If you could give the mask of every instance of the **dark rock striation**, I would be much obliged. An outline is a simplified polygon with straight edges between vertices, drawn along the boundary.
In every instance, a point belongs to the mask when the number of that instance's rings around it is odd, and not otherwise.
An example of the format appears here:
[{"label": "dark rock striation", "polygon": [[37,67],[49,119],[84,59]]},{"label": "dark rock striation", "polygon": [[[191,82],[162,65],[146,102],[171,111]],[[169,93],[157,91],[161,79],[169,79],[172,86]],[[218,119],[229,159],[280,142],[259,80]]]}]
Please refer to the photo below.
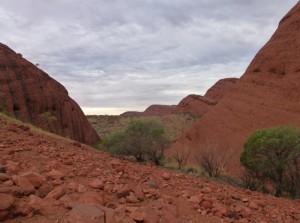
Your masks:
[{"label": "dark rock striation", "polygon": [[26,122],[32,123],[44,129],[62,136],[66,136],[81,142],[90,144],[95,142],[100,139],[97,134],[91,126],[80,108],[74,100],[70,98],[66,89],[62,85],[40,69],[28,61],[5,45],[0,43],[0,110],[11,113],[13,116]]}]

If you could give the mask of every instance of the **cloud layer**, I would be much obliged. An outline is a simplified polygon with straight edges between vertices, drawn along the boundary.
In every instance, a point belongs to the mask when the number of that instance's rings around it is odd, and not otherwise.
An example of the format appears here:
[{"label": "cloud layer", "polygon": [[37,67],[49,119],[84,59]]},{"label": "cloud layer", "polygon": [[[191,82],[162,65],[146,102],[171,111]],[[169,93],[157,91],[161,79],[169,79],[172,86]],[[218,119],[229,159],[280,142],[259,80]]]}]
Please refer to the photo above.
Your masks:
[{"label": "cloud layer", "polygon": [[84,110],[90,113],[118,113],[128,110],[142,110],[151,104],[176,104],[189,93],[203,94],[215,82],[220,78],[241,76],[255,54],[270,37],[275,30],[279,21],[297,1],[293,0],[282,1],[278,0],[252,0],[246,1],[228,0],[225,5],[223,0],[116,0],[51,0],[47,1],[25,0],[21,1],[13,0],[2,0],[0,7],[0,29],[1,37],[0,41],[20,53],[33,63],[39,63],[40,67],[61,83],[66,86],[70,94]]}]

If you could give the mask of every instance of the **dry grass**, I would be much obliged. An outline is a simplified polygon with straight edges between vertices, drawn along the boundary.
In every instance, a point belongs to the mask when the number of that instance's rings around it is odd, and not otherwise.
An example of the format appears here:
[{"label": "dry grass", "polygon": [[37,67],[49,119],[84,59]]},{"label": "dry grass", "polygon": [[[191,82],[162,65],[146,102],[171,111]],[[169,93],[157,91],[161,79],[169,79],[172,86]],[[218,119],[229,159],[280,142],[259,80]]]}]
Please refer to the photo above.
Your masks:
[{"label": "dry grass", "polygon": [[155,116],[135,117],[131,117],[111,116],[107,115],[91,116],[87,116],[87,118],[92,125],[100,136],[102,138],[109,136],[118,131],[124,130],[128,126],[130,122],[139,120],[148,121],[154,121],[158,123],[163,126],[167,136],[171,140],[175,139],[179,135],[198,118],[187,114],[173,114],[166,116]]},{"label": "dry grass", "polygon": [[32,132],[42,135],[49,136],[53,138],[61,139],[71,141],[71,139],[60,136],[42,129],[35,126],[29,123],[27,123],[9,116],[1,112],[0,113],[0,119],[4,120],[11,124],[21,125],[28,126]]}]

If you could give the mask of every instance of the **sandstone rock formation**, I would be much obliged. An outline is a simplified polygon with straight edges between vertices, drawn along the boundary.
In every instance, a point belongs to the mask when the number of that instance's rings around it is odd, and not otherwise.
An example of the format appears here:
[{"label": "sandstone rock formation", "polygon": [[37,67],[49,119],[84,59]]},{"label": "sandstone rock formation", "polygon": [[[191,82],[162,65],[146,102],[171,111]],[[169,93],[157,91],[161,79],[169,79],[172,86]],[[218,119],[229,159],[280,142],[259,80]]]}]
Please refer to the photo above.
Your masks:
[{"label": "sandstone rock formation", "polygon": [[176,113],[188,113],[194,115],[201,116],[206,113],[213,107],[217,104],[217,101],[207,97],[193,94],[194,95],[189,95],[180,101],[176,108]]},{"label": "sandstone rock formation", "polygon": [[180,101],[178,105],[152,105],[147,108],[144,112],[129,111],[120,115],[126,117],[143,116],[163,116],[172,114],[177,113],[187,113],[198,116],[201,116],[207,112],[218,103],[218,102],[226,93],[238,80],[238,78],[227,78],[220,80],[216,83],[206,92],[205,96],[195,95],[196,94],[189,95]]},{"label": "sandstone rock formation", "polygon": [[169,115],[175,112],[176,105],[150,105],[144,112],[130,111],[126,112],[120,115],[125,117],[142,116],[160,116]]},{"label": "sandstone rock formation", "polygon": [[98,222],[109,223],[202,223],[235,222],[239,223],[262,222],[284,222],[297,223],[300,219],[300,202],[284,199],[280,199],[247,190],[213,182],[197,177],[188,176],[177,172],[169,172],[165,169],[131,162],[111,157],[107,154],[97,151],[90,147],[59,138],[52,138],[18,123],[12,124],[0,116],[0,165],[1,169],[0,180],[0,222],[44,223],[94,223]]},{"label": "sandstone rock formation", "polygon": [[6,46],[0,43],[0,108],[9,112],[15,117],[24,121],[32,123],[42,128],[57,134],[86,143],[93,143],[100,139],[85,117],[82,111],[75,101],[68,96],[68,92],[63,86],[37,67],[23,58],[22,55],[16,53]]},{"label": "sandstone rock formation", "polygon": [[221,100],[232,87],[237,83],[239,79],[237,78],[223,78],[225,79],[221,79],[214,84],[211,88],[207,90],[206,94],[204,96],[213,100],[217,101],[217,102]]},{"label": "sandstone rock formation", "polygon": [[300,99],[299,95],[300,91],[300,49],[299,45],[300,37],[300,3],[297,3],[295,7],[282,19],[277,30],[269,41],[257,54],[247,69],[245,73],[235,85],[229,90],[221,101],[212,109],[190,127],[184,134],[180,136],[172,147],[170,151],[171,152],[184,146],[193,149],[194,154],[199,154],[204,147],[216,147],[220,149],[229,148],[233,155],[230,170],[233,173],[239,170],[240,165],[239,160],[240,153],[243,149],[243,144],[249,135],[256,130],[281,125],[293,125],[300,126]]},{"label": "sandstone rock formation", "polygon": [[186,112],[194,115],[201,116],[208,112],[211,108],[213,108],[226,93],[226,92],[230,90],[238,80],[238,78],[225,78],[227,79],[222,79],[220,80],[216,83],[208,90],[204,96],[196,95],[190,95],[181,100],[179,104],[177,105],[176,109],[176,113],[179,113]]}]

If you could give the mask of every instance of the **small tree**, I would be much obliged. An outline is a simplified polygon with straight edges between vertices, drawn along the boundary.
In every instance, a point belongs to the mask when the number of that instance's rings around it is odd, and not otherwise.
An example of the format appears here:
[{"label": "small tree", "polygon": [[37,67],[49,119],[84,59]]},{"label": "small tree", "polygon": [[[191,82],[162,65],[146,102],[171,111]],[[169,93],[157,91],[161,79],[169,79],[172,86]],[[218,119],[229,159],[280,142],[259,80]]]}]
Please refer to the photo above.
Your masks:
[{"label": "small tree", "polygon": [[293,127],[288,127],[279,127],[261,130],[256,132],[250,136],[244,145],[244,150],[241,154],[240,159],[241,163],[248,169],[256,174],[257,178],[269,181],[274,187],[275,191],[275,196],[281,196],[283,191],[290,193],[295,196],[299,193],[300,159],[300,132],[299,128]]},{"label": "small tree", "polygon": [[160,165],[161,162],[164,158],[164,150],[168,147],[169,143],[169,140],[166,138],[165,133],[162,127],[156,124],[151,127],[150,136],[149,147],[146,151],[146,154],[149,160],[153,161],[156,165]]},{"label": "small tree", "polygon": [[221,173],[226,171],[228,164],[232,157],[232,151],[230,150],[228,145],[226,145],[225,148],[214,146],[206,146],[202,148],[200,152],[196,158],[199,166],[202,167],[209,176],[210,177],[218,177]]},{"label": "small tree", "polygon": [[183,150],[177,149],[174,155],[173,154],[173,158],[177,161],[178,165],[178,169],[180,169],[185,166],[190,155],[191,151],[192,150],[186,149],[181,149]]},{"label": "small tree", "polygon": [[169,144],[169,140],[166,138],[165,133],[161,125],[153,121],[146,121],[138,120],[130,123],[127,128],[123,131],[117,132],[111,136],[104,138],[102,142],[108,152],[118,155],[134,156],[138,162],[149,160],[153,162],[158,166],[164,158],[164,151]]}]

